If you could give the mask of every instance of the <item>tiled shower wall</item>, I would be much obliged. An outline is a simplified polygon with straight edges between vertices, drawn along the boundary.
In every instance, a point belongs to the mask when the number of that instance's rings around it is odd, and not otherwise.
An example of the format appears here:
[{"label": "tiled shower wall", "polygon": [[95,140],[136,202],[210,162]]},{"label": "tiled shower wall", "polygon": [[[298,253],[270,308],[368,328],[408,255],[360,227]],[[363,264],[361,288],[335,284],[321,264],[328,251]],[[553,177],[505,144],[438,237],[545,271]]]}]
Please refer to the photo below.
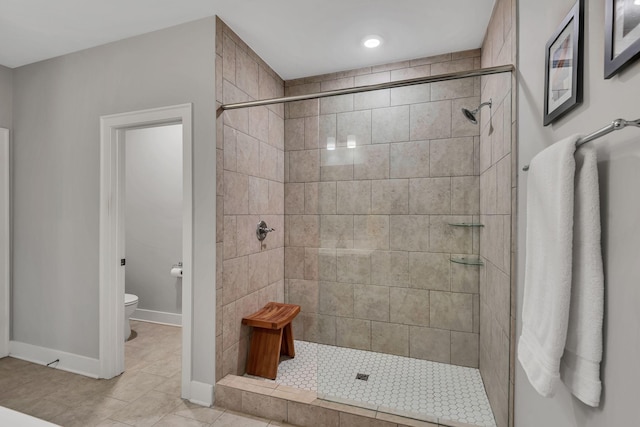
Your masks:
[{"label": "tiled shower wall", "polygon": [[[508,426],[512,415],[513,374],[509,367],[513,365],[513,347],[515,343],[512,334],[514,330],[515,314],[512,304],[515,299],[512,282],[515,278],[512,236],[515,237],[516,181],[517,174],[515,94],[515,72],[482,77],[482,101],[493,98],[493,109],[484,109],[481,119],[480,156],[480,205],[481,221],[485,226],[481,232],[481,255],[485,265],[480,274],[480,369],[498,427]],[[516,63],[516,0],[497,0],[482,48],[482,68]]]},{"label": "tiled shower wall", "polygon": [[[284,111],[281,104],[267,107],[257,107],[226,111],[217,117],[217,231],[218,265],[216,365],[218,379],[228,374],[244,374],[250,328],[241,325],[242,318],[256,311],[269,301],[284,301]],[[231,103],[284,96],[284,84],[277,74],[267,65],[227,26],[218,18],[216,24],[216,99],[218,103]],[[259,220],[265,220],[269,227],[276,228],[261,244],[256,237],[256,227]]]},{"label": "tiled shower wall", "polygon": [[[480,101],[480,79],[473,78],[296,102],[285,105],[285,301],[301,305],[302,311],[294,323],[294,333],[297,339],[475,367],[479,364],[479,267],[451,263],[449,258],[479,254],[479,233],[477,229],[453,227],[448,223],[478,222],[480,210],[479,181],[479,126],[468,123],[460,111],[461,107],[474,108]],[[480,50],[474,50],[285,82],[285,95],[302,94],[479,68]],[[336,138],[337,148],[329,152],[326,147],[328,137]],[[356,148],[345,147],[349,135],[355,136]]]}]

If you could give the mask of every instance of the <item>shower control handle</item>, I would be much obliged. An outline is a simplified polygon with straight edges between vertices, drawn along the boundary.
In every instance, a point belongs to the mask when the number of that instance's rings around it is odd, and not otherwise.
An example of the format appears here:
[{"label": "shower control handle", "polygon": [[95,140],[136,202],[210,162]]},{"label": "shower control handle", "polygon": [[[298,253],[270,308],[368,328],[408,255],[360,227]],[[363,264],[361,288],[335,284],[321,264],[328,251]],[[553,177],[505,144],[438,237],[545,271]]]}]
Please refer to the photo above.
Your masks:
[{"label": "shower control handle", "polygon": [[264,220],[261,220],[258,224],[256,230],[256,235],[259,241],[263,241],[266,237],[269,232],[272,232],[276,230],[273,228],[269,228]]}]

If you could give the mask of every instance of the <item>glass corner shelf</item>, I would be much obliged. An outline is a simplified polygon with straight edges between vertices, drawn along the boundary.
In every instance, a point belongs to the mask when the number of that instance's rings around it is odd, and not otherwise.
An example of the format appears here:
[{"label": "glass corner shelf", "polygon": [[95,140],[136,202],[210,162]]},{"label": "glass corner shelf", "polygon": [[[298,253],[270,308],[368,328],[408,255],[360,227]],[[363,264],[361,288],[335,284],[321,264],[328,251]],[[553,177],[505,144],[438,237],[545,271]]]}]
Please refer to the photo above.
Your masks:
[{"label": "glass corner shelf", "polygon": [[453,257],[449,259],[451,262],[459,264],[475,266],[482,266],[484,265],[482,261],[478,258]]},{"label": "glass corner shelf", "polygon": [[450,226],[461,227],[484,227],[484,225],[479,223],[449,223]]}]

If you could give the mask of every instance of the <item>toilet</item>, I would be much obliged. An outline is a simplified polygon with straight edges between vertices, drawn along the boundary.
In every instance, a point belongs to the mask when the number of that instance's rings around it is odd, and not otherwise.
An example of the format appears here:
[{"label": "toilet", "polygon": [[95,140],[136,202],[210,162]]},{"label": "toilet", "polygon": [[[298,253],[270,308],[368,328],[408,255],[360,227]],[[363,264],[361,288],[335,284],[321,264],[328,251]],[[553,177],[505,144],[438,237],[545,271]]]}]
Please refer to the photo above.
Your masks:
[{"label": "toilet", "polygon": [[125,312],[124,333],[125,341],[127,341],[131,335],[130,318],[136,309],[138,305],[138,296],[131,294],[125,293],[124,300],[125,298]]}]

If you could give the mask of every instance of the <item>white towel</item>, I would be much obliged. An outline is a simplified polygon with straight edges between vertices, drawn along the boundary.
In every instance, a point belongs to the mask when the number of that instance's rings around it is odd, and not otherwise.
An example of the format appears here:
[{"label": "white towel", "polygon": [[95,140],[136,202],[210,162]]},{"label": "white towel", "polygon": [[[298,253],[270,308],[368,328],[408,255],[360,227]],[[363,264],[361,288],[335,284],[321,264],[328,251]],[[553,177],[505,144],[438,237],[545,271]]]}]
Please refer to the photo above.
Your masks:
[{"label": "white towel", "polygon": [[527,184],[527,217],[525,278],[521,336],[518,345],[518,358],[534,388],[543,396],[548,397],[554,394],[559,377],[560,360],[565,346],[569,314],[571,287],[575,164],[574,155],[577,135],[558,142],[537,154],[531,161]]},{"label": "white towel", "polygon": [[562,380],[576,397],[586,404],[595,407],[599,405],[601,391],[600,366],[602,355],[602,330],[604,303],[604,279],[601,249],[601,237],[597,157],[594,147],[583,146],[575,153],[576,165],[573,242],[573,261],[572,284],[567,337],[560,370]]}]

